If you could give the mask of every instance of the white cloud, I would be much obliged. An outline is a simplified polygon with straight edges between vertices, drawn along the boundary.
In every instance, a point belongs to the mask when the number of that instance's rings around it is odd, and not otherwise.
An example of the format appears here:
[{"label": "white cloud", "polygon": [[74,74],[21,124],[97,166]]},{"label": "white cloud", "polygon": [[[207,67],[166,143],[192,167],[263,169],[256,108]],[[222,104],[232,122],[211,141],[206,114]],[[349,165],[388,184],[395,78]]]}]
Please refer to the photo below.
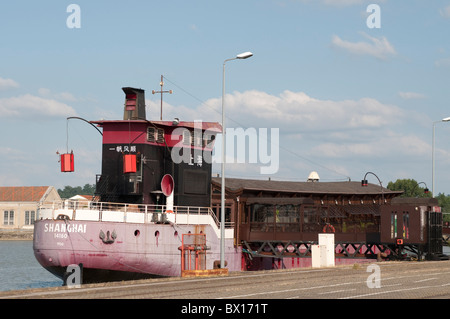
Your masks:
[{"label": "white cloud", "polygon": [[68,105],[52,99],[48,99],[28,94],[20,96],[0,99],[0,113],[2,117],[18,118],[23,117],[23,118],[38,117],[63,117],[77,115],[74,109]]},{"label": "white cloud", "polygon": [[[163,101],[163,111],[162,109],[163,120],[167,120],[171,121],[175,118],[179,118],[180,121],[191,121],[196,120],[213,121],[217,121],[217,118],[213,118],[206,116],[202,116],[202,114],[198,109],[194,109],[181,105],[175,106],[169,103]],[[146,115],[147,119],[152,120],[160,120],[161,114],[161,106],[160,101],[146,99],[145,103],[146,105]]]},{"label": "white cloud", "polygon": [[446,7],[439,10],[441,16],[447,19],[450,18],[450,5]]},{"label": "white cloud", "polygon": [[60,100],[71,102],[77,101],[77,99],[71,93],[67,92],[56,93],[52,93],[50,89],[46,88],[42,88],[38,89],[38,94],[43,97],[48,98],[54,98]]},{"label": "white cloud", "polygon": [[0,77],[0,91],[12,89],[20,87],[19,86],[19,84],[15,81],[11,79],[5,79]]},{"label": "white cloud", "polygon": [[[280,169],[276,176],[287,177],[291,176],[307,176],[310,170],[317,170],[323,179],[341,178],[372,169],[376,170],[382,164],[384,172],[390,176],[398,169],[408,165],[411,170],[417,169],[413,165],[422,165],[428,159],[431,149],[427,139],[422,136],[420,132],[404,132],[408,124],[417,123],[419,128],[424,119],[423,114],[408,112],[395,105],[387,104],[370,97],[358,99],[336,100],[315,98],[303,92],[296,92],[287,90],[275,95],[260,91],[253,90],[242,92],[234,92],[226,95],[226,126],[248,128],[279,128],[280,137],[279,141]],[[197,107],[175,106],[164,102],[163,119],[170,120],[176,117],[186,121],[199,120],[221,122],[221,97],[210,99]],[[256,163],[256,170],[250,164],[241,166],[230,165],[229,173],[238,176],[259,176],[255,172],[261,165]],[[148,111],[146,116],[150,119],[159,119],[160,106],[158,102],[147,101]]]},{"label": "white cloud", "polygon": [[[319,99],[310,96],[303,92],[294,92],[287,89],[278,95],[274,95],[255,90],[243,92],[235,92],[226,95],[225,105],[226,127],[259,128],[280,128],[280,134],[295,135],[297,139],[303,138],[308,134],[314,132],[338,139],[357,138],[363,134],[354,135],[354,130],[367,131],[379,130],[388,126],[397,124],[407,117],[411,118],[415,114],[407,113],[395,105],[385,104],[375,99],[366,97],[356,100],[351,99],[338,101]],[[212,98],[195,108],[191,108],[184,106],[174,106],[168,103],[164,103],[163,110],[163,120],[171,120],[176,117],[183,121],[201,120],[221,122],[221,98]],[[160,107],[159,103],[147,99],[147,119],[158,120],[160,116]]]},{"label": "white cloud", "polygon": [[338,35],[334,35],[332,39],[332,44],[333,46],[344,50],[352,54],[359,55],[365,55],[372,56],[381,60],[385,60],[398,54],[392,44],[383,36],[378,38],[370,36],[363,32],[360,33],[370,41],[368,42],[352,42],[341,39]]},{"label": "white cloud", "polygon": [[410,156],[414,157],[423,156],[425,157],[429,155],[431,151],[429,144],[416,136],[412,135],[402,135],[398,133],[386,132],[384,135],[380,134],[376,139],[355,143],[356,142],[341,143],[325,142],[311,149],[311,153],[320,154],[326,157],[337,158],[349,158],[356,156],[362,158],[385,158],[393,154],[400,154],[403,156]]},{"label": "white cloud", "polygon": [[49,97],[51,93],[51,90],[47,88],[39,88],[38,90],[38,94],[43,97]]},{"label": "white cloud", "polygon": [[435,62],[435,66],[438,67],[450,67],[450,57],[448,58],[446,58],[440,59],[436,61]]},{"label": "white cloud", "polygon": [[[233,126],[256,127],[277,127],[286,132],[308,132],[322,130],[329,131],[340,130],[378,128],[395,123],[404,116],[403,111],[396,106],[384,104],[372,98],[364,98],[357,100],[346,100],[338,101],[317,99],[309,96],[303,92],[294,92],[287,90],[277,96],[254,90],[243,92],[235,92],[226,96],[226,115],[233,121],[227,120],[227,127]],[[221,110],[221,99],[211,99],[202,106],[200,113],[206,116],[214,117],[216,121],[220,119],[218,111],[213,113],[212,109]]]},{"label": "white cloud", "polygon": [[421,99],[425,98],[425,95],[420,93],[412,92],[398,92],[399,96],[404,99]]}]

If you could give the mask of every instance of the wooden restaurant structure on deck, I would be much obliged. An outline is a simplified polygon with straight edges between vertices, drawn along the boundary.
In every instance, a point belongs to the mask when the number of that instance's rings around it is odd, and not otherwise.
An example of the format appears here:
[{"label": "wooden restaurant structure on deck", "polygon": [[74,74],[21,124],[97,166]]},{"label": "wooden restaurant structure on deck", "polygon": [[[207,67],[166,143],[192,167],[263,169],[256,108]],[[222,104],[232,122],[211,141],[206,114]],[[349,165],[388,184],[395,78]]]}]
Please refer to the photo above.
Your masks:
[{"label": "wooden restaurant structure on deck", "polygon": [[[349,181],[345,182],[303,182],[226,178],[226,221],[234,224],[236,243],[243,241],[280,240],[317,241],[317,234],[323,232],[335,232],[337,241],[366,241],[371,233],[380,233],[380,206],[391,203],[392,199],[402,194],[402,191],[393,191],[374,184],[369,184],[363,188],[360,182]],[[215,212],[220,212],[220,201],[221,181],[220,177],[213,177],[212,182],[212,205]]]},{"label": "wooden restaurant structure on deck", "polygon": [[[226,190],[226,221],[235,227],[235,245],[242,245],[243,249],[254,257],[309,257],[311,253],[311,246],[318,241],[318,233],[335,233],[336,253],[342,257],[359,258],[376,258],[380,254],[396,259],[404,259],[407,251],[416,255],[419,260],[424,256],[428,259],[442,259],[442,214],[436,198],[407,198],[399,197],[404,191],[392,191],[379,185],[359,182],[324,182],[312,181],[302,182],[227,178],[225,182]],[[212,208],[219,217],[221,201],[221,177],[212,177]]]}]

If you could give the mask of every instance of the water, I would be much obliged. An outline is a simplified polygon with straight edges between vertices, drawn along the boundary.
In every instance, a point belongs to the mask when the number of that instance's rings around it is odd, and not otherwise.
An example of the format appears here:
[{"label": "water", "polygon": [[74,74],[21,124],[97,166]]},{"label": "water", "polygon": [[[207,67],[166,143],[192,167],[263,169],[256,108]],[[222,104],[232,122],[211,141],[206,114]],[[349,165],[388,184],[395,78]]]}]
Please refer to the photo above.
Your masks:
[{"label": "water", "polygon": [[[24,241],[0,241],[0,291],[17,290],[33,288],[52,287],[62,286],[62,281],[43,268],[37,261],[34,256],[32,245],[33,245],[32,241],[22,240]],[[444,254],[450,255],[450,247],[443,246],[443,250]]]},{"label": "water", "polygon": [[51,287],[62,286],[62,281],[43,268],[37,261],[34,256],[33,249],[33,242],[30,240],[22,240],[20,241],[0,241],[0,291],[17,290],[33,288]]}]

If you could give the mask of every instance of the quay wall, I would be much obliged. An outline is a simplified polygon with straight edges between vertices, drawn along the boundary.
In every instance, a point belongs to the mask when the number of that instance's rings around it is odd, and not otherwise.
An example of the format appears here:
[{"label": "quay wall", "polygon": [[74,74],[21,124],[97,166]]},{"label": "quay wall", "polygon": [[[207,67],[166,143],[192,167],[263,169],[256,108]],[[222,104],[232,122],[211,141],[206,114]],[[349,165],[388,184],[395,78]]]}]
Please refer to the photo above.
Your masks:
[{"label": "quay wall", "polygon": [[0,240],[33,240],[33,230],[0,230]]}]

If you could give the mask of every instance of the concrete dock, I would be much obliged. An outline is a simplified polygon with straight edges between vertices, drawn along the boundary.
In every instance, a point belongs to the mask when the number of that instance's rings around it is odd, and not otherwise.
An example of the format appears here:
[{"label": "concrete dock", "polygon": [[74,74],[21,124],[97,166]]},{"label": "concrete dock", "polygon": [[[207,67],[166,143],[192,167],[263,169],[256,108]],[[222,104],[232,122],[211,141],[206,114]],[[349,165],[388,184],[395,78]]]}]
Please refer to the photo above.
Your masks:
[{"label": "concrete dock", "polygon": [[450,261],[391,262],[375,262],[371,264],[359,264],[333,267],[329,268],[311,268],[248,272],[231,272],[226,276],[218,276],[202,278],[167,278],[82,285],[77,288],[59,287],[0,292],[0,299],[108,299],[112,298],[129,299],[220,299],[362,299],[446,299],[450,298]]}]

